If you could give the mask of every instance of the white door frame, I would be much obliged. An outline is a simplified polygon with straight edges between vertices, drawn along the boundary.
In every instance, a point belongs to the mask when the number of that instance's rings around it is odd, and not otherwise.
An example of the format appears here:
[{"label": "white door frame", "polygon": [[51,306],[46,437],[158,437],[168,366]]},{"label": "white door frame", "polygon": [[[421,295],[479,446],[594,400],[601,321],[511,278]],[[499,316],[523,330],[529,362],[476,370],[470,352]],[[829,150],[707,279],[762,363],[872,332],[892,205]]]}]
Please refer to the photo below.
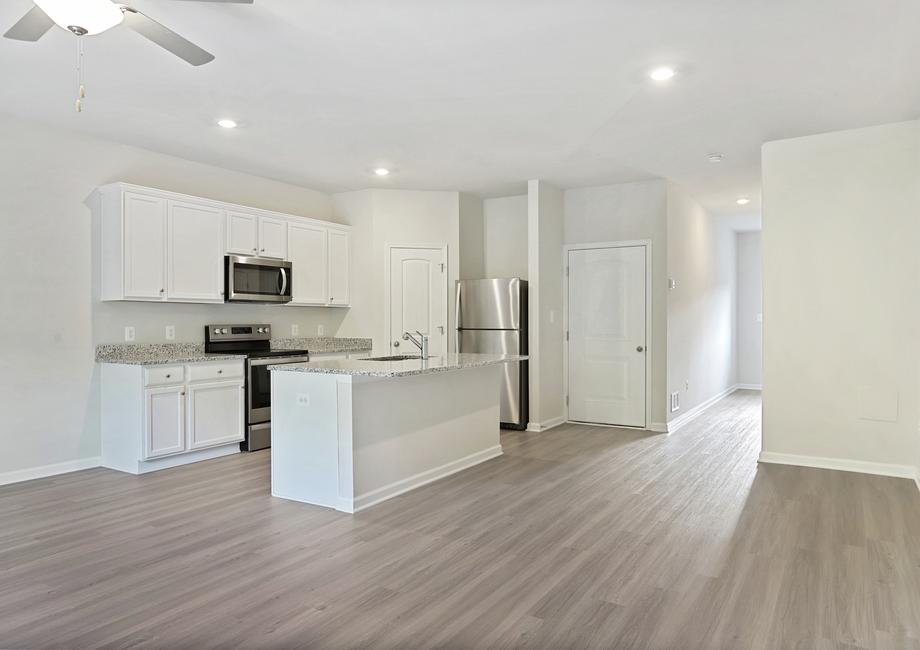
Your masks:
[{"label": "white door frame", "polygon": [[563,382],[565,398],[564,411],[566,422],[570,422],[568,401],[569,389],[569,341],[565,338],[569,328],[569,256],[571,251],[645,246],[646,250],[646,307],[645,358],[646,376],[645,399],[645,425],[641,427],[630,427],[622,425],[610,425],[595,423],[578,423],[595,426],[651,430],[652,424],[652,374],[651,370],[652,330],[652,240],[648,239],[632,240],[564,245],[565,262],[563,284],[563,321],[564,375]]},{"label": "white door frame", "polygon": [[432,244],[401,244],[385,243],[386,254],[385,259],[385,283],[384,290],[385,312],[385,326],[387,338],[387,350],[392,347],[393,339],[391,329],[391,266],[393,249],[441,249],[444,268],[443,272],[444,302],[444,331],[442,335],[442,350],[444,354],[448,354],[449,306],[451,302],[449,294],[449,267],[448,248],[447,244],[436,243]]}]

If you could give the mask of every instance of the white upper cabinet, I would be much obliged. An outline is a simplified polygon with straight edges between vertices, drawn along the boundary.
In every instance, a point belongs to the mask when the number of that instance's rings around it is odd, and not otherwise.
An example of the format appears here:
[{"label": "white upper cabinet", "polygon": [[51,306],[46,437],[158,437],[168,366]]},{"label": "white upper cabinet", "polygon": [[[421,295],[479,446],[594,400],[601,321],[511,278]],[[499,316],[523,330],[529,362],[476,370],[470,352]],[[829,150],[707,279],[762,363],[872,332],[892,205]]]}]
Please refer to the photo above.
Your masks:
[{"label": "white upper cabinet", "polygon": [[288,244],[289,260],[292,264],[292,300],[290,304],[297,305],[325,305],[328,299],[327,288],[327,229],[321,226],[302,224],[291,222],[288,226]]},{"label": "white upper cabinet", "polygon": [[126,192],[124,196],[123,211],[124,246],[123,269],[123,291],[125,299],[142,300],[166,300],[166,243],[167,239],[166,224],[167,200]]},{"label": "white upper cabinet", "polygon": [[349,290],[350,248],[350,233],[346,231],[334,230],[330,229],[328,233],[328,279],[329,297],[328,304],[335,306],[348,306],[350,302]]},{"label": "white upper cabinet", "polygon": [[287,221],[268,217],[259,217],[259,249],[258,256],[280,259],[286,259],[288,254],[287,243]]},{"label": "white upper cabinet", "polygon": [[224,256],[228,254],[289,260],[293,263],[293,305],[345,306],[349,304],[349,264],[350,228],[345,226],[122,183],[99,187],[88,201],[96,221],[99,266],[101,270],[101,299],[108,301],[126,300],[213,303],[224,302]]},{"label": "white upper cabinet", "polygon": [[255,215],[229,211],[227,211],[227,253],[248,256],[258,256],[258,219]]},{"label": "white upper cabinet", "polygon": [[223,302],[223,236],[225,217],[221,209],[170,200],[168,210],[167,299],[178,301],[201,302]]}]

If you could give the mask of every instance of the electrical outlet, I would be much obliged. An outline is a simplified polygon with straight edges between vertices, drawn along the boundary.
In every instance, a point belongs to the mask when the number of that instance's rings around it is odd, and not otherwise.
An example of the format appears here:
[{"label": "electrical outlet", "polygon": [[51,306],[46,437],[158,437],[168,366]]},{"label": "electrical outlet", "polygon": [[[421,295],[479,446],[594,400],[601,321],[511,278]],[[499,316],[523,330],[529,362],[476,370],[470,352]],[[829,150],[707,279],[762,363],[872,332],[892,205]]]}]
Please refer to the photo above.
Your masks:
[{"label": "electrical outlet", "polygon": [[167,325],[165,328],[165,336],[166,340],[175,340],[175,326],[171,325]]},{"label": "electrical outlet", "polygon": [[135,327],[131,326],[126,326],[124,332],[124,338],[126,342],[131,342],[135,341]]},{"label": "electrical outlet", "polygon": [[685,390],[689,390],[690,388],[690,383],[688,379],[685,383]]},{"label": "electrical outlet", "polygon": [[310,398],[309,394],[304,394],[302,393],[297,395],[297,404],[300,406],[305,406],[305,407],[310,405]]},{"label": "electrical outlet", "polygon": [[297,324],[292,324],[291,327],[291,335],[295,337],[299,335],[299,325]]},{"label": "electrical outlet", "polygon": [[672,413],[678,411],[680,408],[680,396],[679,392],[672,392],[670,398],[670,410]]},{"label": "electrical outlet", "polygon": [[325,334],[325,327],[322,323],[317,326],[317,335],[320,336],[324,336]]}]

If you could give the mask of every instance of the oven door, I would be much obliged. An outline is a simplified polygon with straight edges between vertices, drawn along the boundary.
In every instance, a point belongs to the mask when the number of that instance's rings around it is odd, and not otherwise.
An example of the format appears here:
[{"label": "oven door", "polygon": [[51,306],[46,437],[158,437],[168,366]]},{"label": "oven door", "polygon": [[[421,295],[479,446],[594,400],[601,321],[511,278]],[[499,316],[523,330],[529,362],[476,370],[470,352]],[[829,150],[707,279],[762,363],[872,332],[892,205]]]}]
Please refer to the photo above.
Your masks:
[{"label": "oven door", "polygon": [[290,262],[260,258],[228,255],[225,259],[225,301],[230,302],[260,302],[283,303],[290,302],[292,294],[292,266]]},{"label": "oven door", "polygon": [[297,363],[309,361],[309,356],[301,356],[257,358],[248,360],[247,403],[247,421],[249,425],[267,422],[271,421],[271,393],[270,372],[267,366],[288,363]]}]

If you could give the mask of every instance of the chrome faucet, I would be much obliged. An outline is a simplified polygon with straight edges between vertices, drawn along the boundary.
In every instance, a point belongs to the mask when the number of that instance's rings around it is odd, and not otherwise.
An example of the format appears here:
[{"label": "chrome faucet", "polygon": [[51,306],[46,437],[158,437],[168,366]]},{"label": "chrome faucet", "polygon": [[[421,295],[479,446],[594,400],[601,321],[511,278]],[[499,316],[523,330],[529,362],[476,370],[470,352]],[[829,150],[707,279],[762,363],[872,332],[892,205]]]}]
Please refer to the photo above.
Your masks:
[{"label": "chrome faucet", "polygon": [[411,341],[415,346],[419,348],[421,355],[421,359],[426,360],[429,358],[429,337],[423,334],[419,331],[415,331],[419,338],[417,338],[408,332],[404,332],[402,338],[405,340]]}]

